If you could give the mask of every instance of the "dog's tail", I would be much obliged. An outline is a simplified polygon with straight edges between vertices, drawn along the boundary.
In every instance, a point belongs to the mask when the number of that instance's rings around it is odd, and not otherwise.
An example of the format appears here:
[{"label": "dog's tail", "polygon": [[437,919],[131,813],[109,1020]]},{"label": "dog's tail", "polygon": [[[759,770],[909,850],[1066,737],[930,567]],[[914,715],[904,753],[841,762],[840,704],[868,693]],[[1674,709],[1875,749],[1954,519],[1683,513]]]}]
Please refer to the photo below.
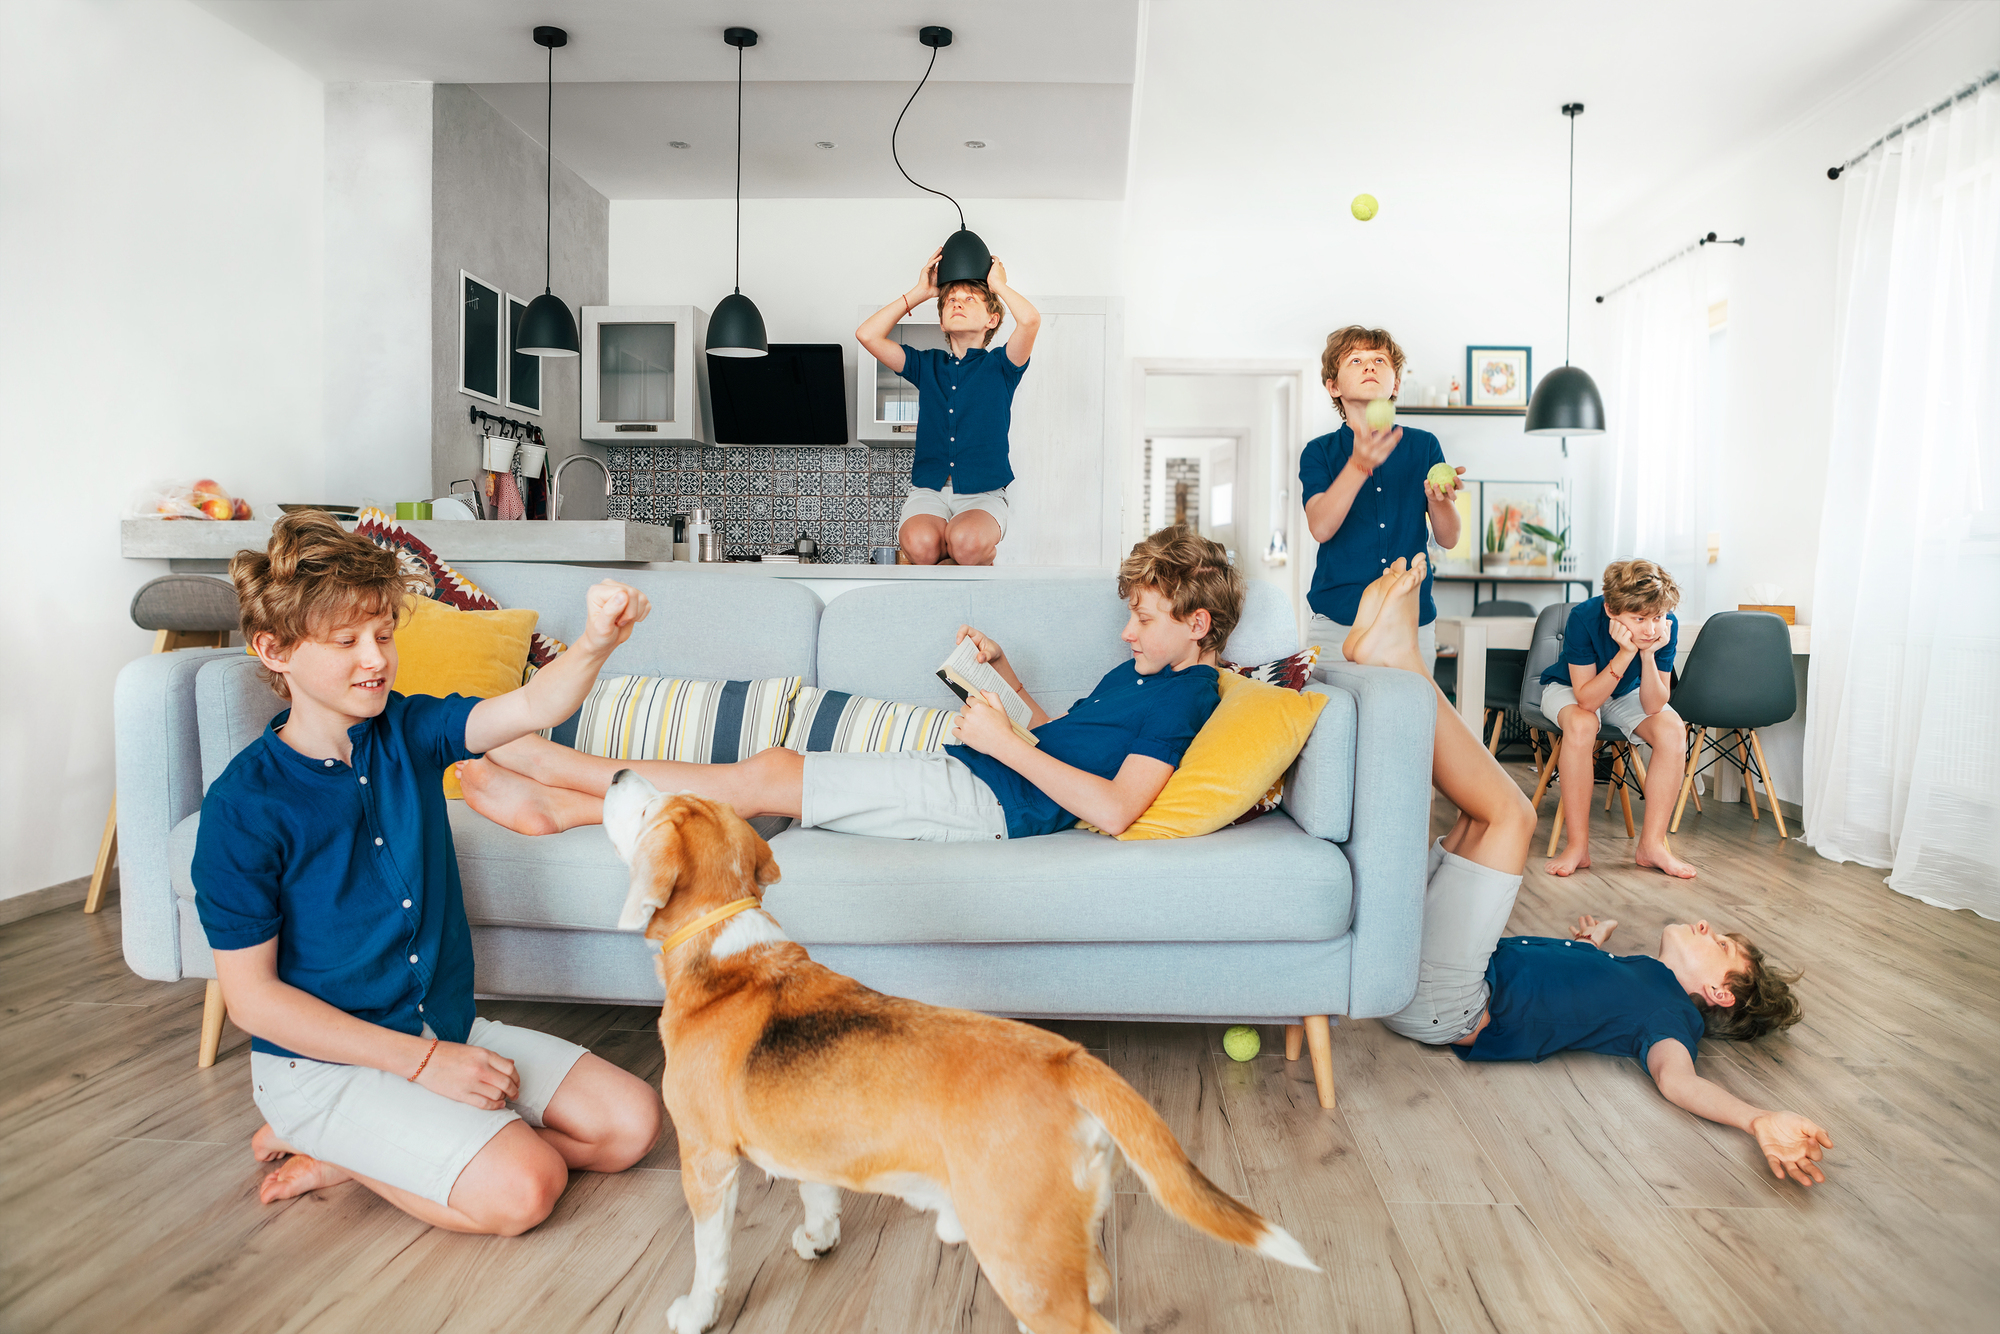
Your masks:
[{"label": "dog's tail", "polygon": [[1110,1068],[1089,1054],[1077,1051],[1069,1061],[1071,1095],[1076,1104],[1102,1124],[1156,1199],[1181,1220],[1222,1240],[1251,1249],[1290,1266],[1321,1272],[1293,1236],[1215,1186],[1189,1159],[1167,1125],[1149,1103]]}]

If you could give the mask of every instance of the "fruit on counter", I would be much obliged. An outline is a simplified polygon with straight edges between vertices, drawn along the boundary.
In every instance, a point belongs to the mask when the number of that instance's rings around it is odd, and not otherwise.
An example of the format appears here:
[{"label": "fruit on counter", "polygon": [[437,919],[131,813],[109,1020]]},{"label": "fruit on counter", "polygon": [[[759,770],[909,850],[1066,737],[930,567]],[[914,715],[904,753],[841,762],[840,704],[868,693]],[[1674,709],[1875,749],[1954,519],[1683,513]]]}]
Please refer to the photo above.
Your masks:
[{"label": "fruit on counter", "polygon": [[231,518],[239,521],[252,519],[252,510],[247,500],[239,497],[234,500]]},{"label": "fruit on counter", "polygon": [[233,514],[233,501],[226,496],[212,495],[207,498],[199,500],[196,507],[209,519],[218,520],[229,520]]}]

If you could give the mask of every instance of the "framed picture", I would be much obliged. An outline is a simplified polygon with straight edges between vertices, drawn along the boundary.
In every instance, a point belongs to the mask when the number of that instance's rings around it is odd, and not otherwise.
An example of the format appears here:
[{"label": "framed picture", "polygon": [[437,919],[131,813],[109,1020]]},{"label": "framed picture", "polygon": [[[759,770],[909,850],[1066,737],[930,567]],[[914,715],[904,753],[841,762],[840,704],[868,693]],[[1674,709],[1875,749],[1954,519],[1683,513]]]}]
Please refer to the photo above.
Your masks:
[{"label": "framed picture", "polygon": [[540,415],[542,398],[541,375],[542,357],[518,351],[518,333],[529,303],[509,293],[506,297],[507,357],[507,386],[505,398],[507,406],[531,414]]},{"label": "framed picture", "polygon": [[502,354],[507,342],[503,337],[504,298],[499,288],[461,269],[459,275],[460,327],[460,393],[500,405],[505,373]]},{"label": "framed picture", "polygon": [[1466,353],[1467,406],[1476,407],[1527,407],[1531,391],[1531,348],[1524,347],[1468,346]]},{"label": "framed picture", "polygon": [[1551,576],[1574,571],[1575,556],[1571,549],[1571,511],[1566,486],[1558,481],[1506,481],[1484,480],[1478,483],[1480,502],[1478,527],[1480,568],[1488,573],[1505,572]]}]

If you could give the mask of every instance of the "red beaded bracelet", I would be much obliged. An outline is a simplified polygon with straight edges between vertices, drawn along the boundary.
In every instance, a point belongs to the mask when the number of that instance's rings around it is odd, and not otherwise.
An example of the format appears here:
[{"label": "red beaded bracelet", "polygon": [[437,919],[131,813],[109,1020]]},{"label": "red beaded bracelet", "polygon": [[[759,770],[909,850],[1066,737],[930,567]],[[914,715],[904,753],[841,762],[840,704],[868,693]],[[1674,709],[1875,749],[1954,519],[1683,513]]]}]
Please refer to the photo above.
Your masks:
[{"label": "red beaded bracelet", "polygon": [[409,1077],[407,1082],[415,1083],[421,1075],[442,1039],[434,1036],[432,1043],[425,1056],[414,1073]]}]

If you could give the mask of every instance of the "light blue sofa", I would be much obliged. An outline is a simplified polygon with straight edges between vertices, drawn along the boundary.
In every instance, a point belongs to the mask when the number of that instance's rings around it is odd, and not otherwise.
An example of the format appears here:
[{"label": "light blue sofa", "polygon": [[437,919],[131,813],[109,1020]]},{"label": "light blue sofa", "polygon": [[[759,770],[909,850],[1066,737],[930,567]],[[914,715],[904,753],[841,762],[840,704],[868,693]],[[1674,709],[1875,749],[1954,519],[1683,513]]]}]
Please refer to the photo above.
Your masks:
[{"label": "light blue sofa", "polygon": [[[771,838],[783,877],[766,895],[771,911],[818,960],[883,991],[1012,1016],[1298,1024],[1302,1016],[1378,1016],[1399,1010],[1414,995],[1429,808],[1434,697],[1413,674],[1334,664],[1310,688],[1330,697],[1275,813],[1198,839],[1125,843],[1080,830],[1006,843],[919,844],[789,828]],[[1123,657],[1124,608],[1107,578],[904,583],[851,591],[825,604],[798,584],[743,570],[617,570],[651,597],[654,612],[610,663],[615,672],[739,679],[799,674],[810,684],[884,698],[955,705],[933,673],[960,623],[975,624],[1002,642],[1031,692],[1054,713],[1067,708]],[[187,650],[135,660],[118,677],[116,715],[124,948],[129,966],[148,979],[214,978],[189,873],[203,790],[281,707],[242,650]],[[482,996],[657,1004],[661,990],[644,940],[615,930],[627,873],[599,827],[539,838],[517,835],[452,802],[451,814]],[[549,564],[484,563],[463,568],[503,606],[538,608],[543,630],[566,641],[580,632],[584,589],[607,571]],[[1256,585],[1226,654],[1232,661],[1266,662],[1298,647],[1291,613],[1273,588]]]}]

